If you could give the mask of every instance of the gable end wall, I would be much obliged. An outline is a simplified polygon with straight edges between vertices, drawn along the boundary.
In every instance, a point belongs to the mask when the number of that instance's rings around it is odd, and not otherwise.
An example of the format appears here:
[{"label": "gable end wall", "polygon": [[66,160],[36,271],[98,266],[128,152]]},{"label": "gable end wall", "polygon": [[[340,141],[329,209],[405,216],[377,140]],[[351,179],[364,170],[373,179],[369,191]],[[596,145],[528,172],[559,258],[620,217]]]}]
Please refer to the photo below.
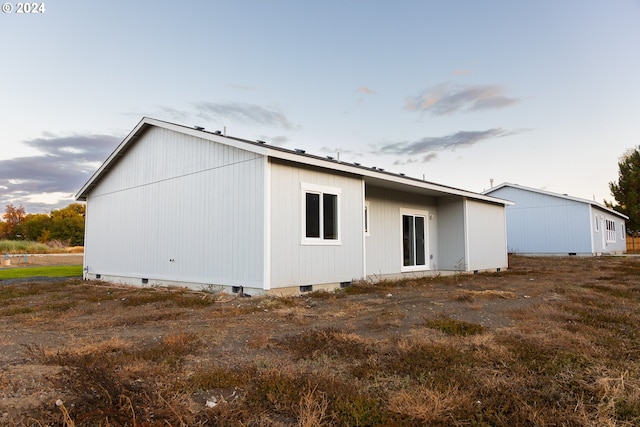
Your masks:
[{"label": "gable end wall", "polygon": [[180,283],[198,289],[208,285],[238,285],[261,288],[263,280],[264,192],[263,179],[266,163],[263,156],[162,128],[153,127],[146,131],[87,197],[87,212],[85,263],[89,279],[98,274],[113,281],[139,285],[143,277],[150,283]]}]

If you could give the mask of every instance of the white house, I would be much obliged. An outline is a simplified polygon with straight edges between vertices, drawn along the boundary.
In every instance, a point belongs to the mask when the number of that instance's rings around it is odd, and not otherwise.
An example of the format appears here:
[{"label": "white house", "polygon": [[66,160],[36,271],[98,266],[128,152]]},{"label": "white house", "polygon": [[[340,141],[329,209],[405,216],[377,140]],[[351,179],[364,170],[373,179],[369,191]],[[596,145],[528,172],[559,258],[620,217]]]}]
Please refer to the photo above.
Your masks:
[{"label": "white house", "polygon": [[490,196],[457,189],[330,158],[310,155],[301,150],[290,150],[207,131],[144,117],[75,196],[87,203],[84,278],[141,285],[179,285],[199,289],[209,285],[256,294],[335,288],[354,279],[417,276],[449,271],[472,272],[507,268],[505,201]]},{"label": "white house", "polygon": [[508,247],[509,253],[530,254],[569,255],[589,255],[622,253],[626,251],[626,238],[625,221],[628,217],[597,202],[508,183],[503,183],[485,192],[485,194],[505,199],[516,203],[506,208],[507,216]]}]

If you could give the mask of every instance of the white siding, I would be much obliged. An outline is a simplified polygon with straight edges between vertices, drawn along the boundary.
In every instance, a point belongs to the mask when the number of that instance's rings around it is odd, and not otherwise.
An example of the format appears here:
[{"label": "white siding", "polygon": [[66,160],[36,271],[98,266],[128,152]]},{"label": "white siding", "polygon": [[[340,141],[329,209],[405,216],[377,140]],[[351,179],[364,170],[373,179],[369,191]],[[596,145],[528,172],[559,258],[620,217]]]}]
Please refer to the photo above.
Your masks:
[{"label": "white siding", "polygon": [[464,199],[460,197],[443,197],[438,200],[438,222],[439,226],[438,251],[438,269],[449,271],[467,271],[467,263],[464,222],[465,217],[464,212]]},{"label": "white siding", "polygon": [[[424,269],[432,271],[438,268],[438,224],[437,207],[435,199],[420,195],[400,192],[395,190],[385,189],[368,186],[366,190],[366,198],[370,206],[369,213],[370,235],[366,237],[366,268],[367,276],[401,275],[402,263],[402,233],[401,210],[428,212],[432,216],[426,220],[428,247],[427,260],[428,266]],[[417,275],[417,272],[408,272],[409,275]]]},{"label": "white siding", "polygon": [[[590,225],[592,237],[593,253],[622,253],[626,251],[626,232],[624,219],[616,216],[602,209],[599,209],[592,205],[590,211],[591,224]],[[613,221],[615,228],[614,241],[608,241],[607,237],[606,220]]]},{"label": "white siding", "polygon": [[[363,277],[362,264],[363,256],[363,188],[361,178],[299,165],[299,164],[273,160],[270,160],[271,204],[271,289],[292,286],[302,286],[345,282]],[[337,188],[341,190],[339,211],[340,245],[302,245],[302,192],[301,187],[302,183]]]},{"label": "white siding", "polygon": [[508,262],[506,246],[507,242],[505,223],[505,206],[479,202],[471,200],[465,200],[465,213],[467,248],[467,271],[484,270],[498,268],[507,268]]},{"label": "white siding", "polygon": [[508,250],[513,253],[530,253],[567,254],[572,253],[583,254],[592,252],[592,248],[590,208],[588,204],[572,200],[510,187],[503,187],[490,194],[495,196],[514,201],[516,205],[507,207]]},{"label": "white siding", "polygon": [[140,278],[148,278],[150,285],[156,281],[170,281],[190,284],[196,288],[205,284],[241,285],[262,288],[263,263],[264,159],[259,155],[162,128],[155,127],[150,129],[135,143],[89,195],[85,255],[85,265],[89,270],[90,278],[94,274],[117,277],[126,283],[140,284]]}]

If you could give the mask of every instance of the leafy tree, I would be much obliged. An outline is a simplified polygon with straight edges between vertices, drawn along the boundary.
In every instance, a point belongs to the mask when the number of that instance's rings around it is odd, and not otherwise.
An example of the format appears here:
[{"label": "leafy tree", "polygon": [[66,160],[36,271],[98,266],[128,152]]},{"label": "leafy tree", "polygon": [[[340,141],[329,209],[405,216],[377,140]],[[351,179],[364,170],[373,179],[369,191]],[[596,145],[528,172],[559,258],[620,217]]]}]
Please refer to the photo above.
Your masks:
[{"label": "leafy tree", "polygon": [[50,238],[67,242],[73,246],[80,246],[84,245],[85,211],[85,205],[74,203],[63,209],[52,211],[51,216]]},{"label": "leafy tree", "polygon": [[605,202],[606,205],[628,216],[627,227],[627,233],[631,235],[637,235],[640,231],[640,147],[629,150],[621,157],[618,164],[619,168],[619,174],[618,181],[609,183],[610,190],[618,205],[613,206],[613,203]]},{"label": "leafy tree", "polygon": [[52,221],[50,215],[46,214],[27,214],[22,226],[22,232],[27,240],[36,241],[43,243],[47,242],[50,238],[50,230]]},{"label": "leafy tree", "polygon": [[25,213],[25,209],[21,206],[17,208],[12,204],[8,204],[5,209],[5,213],[3,215],[4,221],[1,232],[3,238],[10,239],[17,239],[21,232],[21,227],[26,214]]}]

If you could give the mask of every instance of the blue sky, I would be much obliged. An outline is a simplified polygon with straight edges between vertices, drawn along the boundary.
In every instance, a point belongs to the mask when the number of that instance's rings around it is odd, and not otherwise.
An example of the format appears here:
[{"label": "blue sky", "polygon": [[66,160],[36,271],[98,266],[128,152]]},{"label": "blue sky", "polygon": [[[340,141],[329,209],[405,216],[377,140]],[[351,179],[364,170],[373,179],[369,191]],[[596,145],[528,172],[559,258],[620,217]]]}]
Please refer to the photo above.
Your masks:
[{"label": "blue sky", "polygon": [[56,1],[45,1],[45,13],[27,15],[14,12],[0,14],[0,208],[11,202],[35,213],[66,206],[92,173],[143,116],[215,130],[225,128],[230,135],[329,156],[340,152],[340,160],[355,161],[439,183],[479,192],[505,181],[598,201],[612,200],[607,184],[617,178],[619,156],[640,143],[640,0],[510,1],[243,1]]}]

